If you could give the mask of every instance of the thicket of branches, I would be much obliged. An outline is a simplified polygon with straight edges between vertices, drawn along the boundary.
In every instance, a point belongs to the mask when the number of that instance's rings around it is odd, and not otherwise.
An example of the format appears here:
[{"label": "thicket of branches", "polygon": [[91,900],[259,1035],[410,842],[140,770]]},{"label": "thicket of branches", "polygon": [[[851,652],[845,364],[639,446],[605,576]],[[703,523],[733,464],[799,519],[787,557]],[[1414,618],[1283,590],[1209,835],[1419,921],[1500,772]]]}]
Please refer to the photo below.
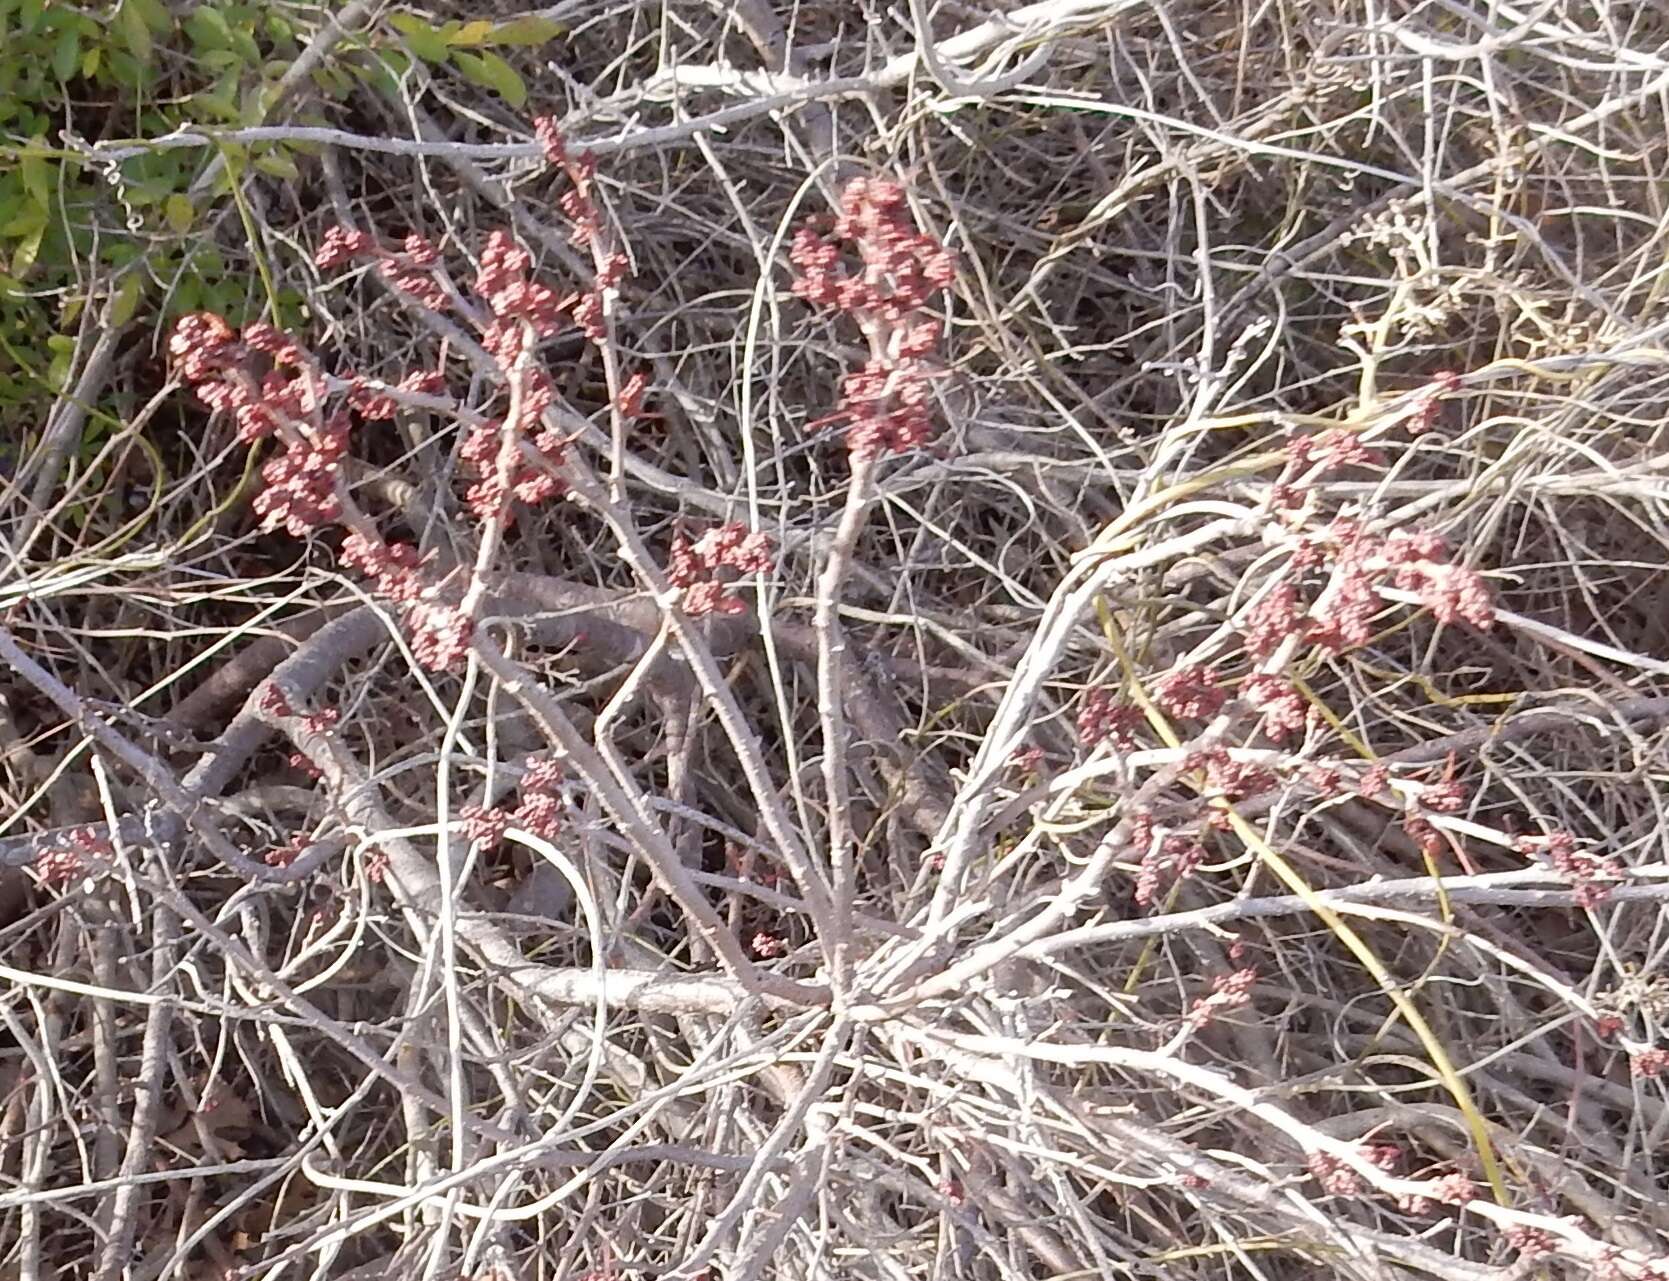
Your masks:
[{"label": "thicket of branches", "polygon": [[[545,10],[569,31],[540,55],[506,50],[532,92],[520,109],[416,61],[399,90],[306,104],[330,123],[90,143],[94,166],[146,147],[221,149],[280,136],[311,151],[297,180],[240,170],[217,246],[272,306],[258,324],[112,325],[0,490],[5,892],[0,1247],[16,1278],[1056,1277],[1669,1278],[1665,782],[1669,689],[1664,322],[1669,18],[1650,5],[1048,0],[995,17],[978,5],[680,2]],[[115,431],[88,434],[88,407],[119,385],[138,407]],[[430,30],[512,12],[429,11]],[[393,16],[355,4],[344,26]]]}]

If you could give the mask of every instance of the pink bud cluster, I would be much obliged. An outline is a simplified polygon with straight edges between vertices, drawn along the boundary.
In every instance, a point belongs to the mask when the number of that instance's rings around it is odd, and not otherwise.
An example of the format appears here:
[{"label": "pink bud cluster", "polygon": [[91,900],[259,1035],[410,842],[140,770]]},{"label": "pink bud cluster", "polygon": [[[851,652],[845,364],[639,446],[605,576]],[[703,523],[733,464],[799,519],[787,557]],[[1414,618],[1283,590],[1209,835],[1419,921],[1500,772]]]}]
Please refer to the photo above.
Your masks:
[{"label": "pink bud cluster", "polygon": [[[461,455],[465,470],[475,478],[465,500],[478,519],[509,519],[511,499],[535,505],[559,494],[563,486],[550,471],[561,461],[566,441],[558,430],[542,423],[555,398],[554,383],[534,354],[539,343],[560,331],[582,295],[561,295],[531,277],[532,255],[505,230],[494,230],[483,248],[472,291],[485,310],[465,313],[480,326],[482,345],[498,365],[510,395],[513,418],[480,421],[467,428]],[[356,257],[373,257],[391,283],[424,305],[440,311],[448,304],[444,270],[434,246],[420,236],[408,236],[399,252],[385,250],[368,234],[337,226],[328,232],[315,258],[320,268],[335,266]],[[366,417],[391,417],[393,401],[360,383],[351,391]],[[439,388],[432,375],[416,375],[400,384],[400,390],[427,391]],[[521,455],[523,441],[529,441],[548,467],[541,467]]]},{"label": "pink bud cluster", "polygon": [[1189,1025],[1197,1029],[1206,1025],[1221,1013],[1248,1004],[1257,978],[1256,969],[1248,967],[1214,977],[1211,995],[1196,999],[1190,1009],[1187,1018]]},{"label": "pink bud cluster", "polygon": [[[1386,582],[1411,593],[1444,625],[1464,622],[1485,631],[1494,625],[1495,613],[1489,588],[1477,572],[1451,562],[1442,540],[1431,534],[1394,534],[1384,537],[1371,533],[1359,522],[1340,519],[1318,535],[1300,540],[1295,547],[1290,572],[1263,594],[1243,616],[1240,626],[1248,654],[1258,662],[1274,654],[1289,637],[1299,636],[1327,651],[1338,653],[1367,644],[1372,637],[1374,620],[1385,606],[1376,588]],[[1296,577],[1331,560],[1331,580],[1308,609],[1302,604]]]},{"label": "pink bud cluster", "polygon": [[1669,1049],[1653,1048],[1632,1054],[1630,1061],[1631,1075],[1637,1079],[1657,1079],[1669,1070]]},{"label": "pink bud cluster", "polygon": [[309,848],[312,839],[304,832],[297,832],[285,844],[269,848],[263,856],[263,861],[270,867],[281,869],[289,867]]},{"label": "pink bud cluster", "polygon": [[298,729],[308,734],[323,735],[330,733],[340,721],[340,713],[336,708],[327,706],[308,711],[301,711],[291,704],[283,689],[278,685],[268,682],[262,686],[257,701],[257,709],[264,715],[273,719],[293,722]]},{"label": "pink bud cluster", "polygon": [[514,827],[548,841],[554,840],[560,831],[563,814],[562,789],[563,774],[559,761],[541,756],[526,766],[519,784],[520,803],[512,810],[502,807],[467,806],[461,813],[466,836],[488,850],[497,848],[509,828]]},{"label": "pink bud cluster", "polygon": [[1080,708],[1076,721],[1077,732],[1082,746],[1088,751],[1104,741],[1110,741],[1118,751],[1130,751],[1136,743],[1133,731],[1143,723],[1144,717],[1140,708],[1133,704],[1116,702],[1113,691],[1098,687],[1090,691]]},{"label": "pink bud cluster", "polygon": [[1611,883],[1623,879],[1623,871],[1613,858],[1578,848],[1573,834],[1563,830],[1552,832],[1543,837],[1520,837],[1516,844],[1517,851],[1527,856],[1541,855],[1555,869],[1570,879],[1574,886],[1574,899],[1579,907],[1592,908],[1604,903],[1611,893]]},{"label": "pink bud cluster", "polygon": [[[198,398],[211,409],[232,414],[239,442],[252,445],[271,436],[284,447],[262,467],[263,488],[253,503],[266,529],[283,528],[298,539],[342,516],[342,465],[348,449],[351,420],[344,412],[325,414],[326,386],[316,360],[289,335],[263,322],[249,325],[240,337],[221,318],[208,312],[182,316],[171,332],[167,348],[179,375],[193,384]],[[271,366],[263,373],[257,373],[260,360]]]},{"label": "pink bud cluster", "polygon": [[35,860],[34,867],[43,884],[53,887],[63,887],[87,875],[91,860],[108,857],[113,854],[113,846],[93,828],[89,826],[69,829],[62,834],[61,843],[40,851]]},{"label": "pink bud cluster", "polygon": [[454,668],[466,657],[474,632],[474,621],[455,603],[449,584],[432,579],[415,547],[404,543],[391,544],[356,531],[345,538],[340,557],[344,566],[367,575],[373,581],[377,595],[399,606],[406,626],[412,637],[412,650],[419,663],[429,670],[442,671]]},{"label": "pink bud cluster", "polygon": [[[355,375],[349,383],[348,399],[351,406],[367,421],[385,421],[394,419],[399,402],[377,383]],[[402,393],[438,396],[445,391],[445,377],[438,371],[416,371],[407,375],[396,384],[394,390]]]},{"label": "pink bud cluster", "polygon": [[1191,770],[1204,770],[1210,787],[1228,799],[1237,801],[1268,792],[1276,787],[1278,780],[1274,772],[1262,766],[1234,758],[1226,748],[1219,745],[1190,752],[1183,760],[1184,768]]},{"label": "pink bud cluster", "polygon": [[1303,732],[1308,718],[1308,706],[1294,685],[1284,677],[1256,672],[1240,683],[1239,694],[1249,707],[1263,715],[1263,731],[1272,742],[1279,744]]},{"label": "pink bud cluster", "polygon": [[1196,665],[1186,665],[1169,671],[1158,683],[1155,689],[1155,697],[1160,706],[1173,716],[1189,719],[1208,719],[1216,715],[1226,701],[1227,695],[1210,669]]},{"label": "pink bud cluster", "polygon": [[[847,420],[846,441],[854,457],[868,458],[918,447],[932,437],[931,380],[936,376],[932,363],[941,339],[941,324],[926,311],[932,294],[953,284],[956,270],[954,256],[936,240],[917,231],[906,206],[904,188],[890,180],[855,178],[843,189],[839,214],[812,218],[797,231],[789,257],[797,272],[792,284],[794,292],[815,305],[854,317],[871,341],[873,353],[864,368],[843,378],[840,407],[833,418]],[[849,253],[858,259],[854,270],[845,266]]]},{"label": "pink bud cluster", "polygon": [[571,152],[556,120],[551,117],[535,118],[535,132],[548,165],[565,173],[570,184],[559,199],[559,207],[571,223],[570,243],[591,253],[596,271],[593,287],[578,298],[573,311],[574,322],[590,340],[601,343],[607,338],[606,299],[608,292],[618,287],[630,267],[625,255],[606,247],[600,212],[593,196],[596,166],[590,154]]},{"label": "pink bud cluster", "polygon": [[768,573],[774,568],[775,558],[770,538],[762,532],[749,532],[743,524],[731,523],[709,530],[692,544],[681,532],[674,536],[667,572],[669,584],[683,591],[682,606],[685,613],[695,616],[713,613],[734,614],[745,612],[745,602],[732,591],[722,574],[727,570],[736,574]]},{"label": "pink bud cluster", "polygon": [[356,259],[369,259],[375,262],[379,273],[391,286],[432,310],[441,311],[448,308],[450,300],[439,273],[440,254],[431,241],[416,232],[406,236],[399,250],[387,250],[369,234],[338,225],[330,229],[316,251],[314,261],[319,270],[333,269]]},{"label": "pink bud cluster", "polygon": [[1372,635],[1372,621],[1382,607],[1375,586],[1388,579],[1399,589],[1414,592],[1441,623],[1448,624],[1463,620],[1484,631],[1493,626],[1494,612],[1489,590],[1477,572],[1447,562],[1443,541],[1431,534],[1394,534],[1385,539],[1372,534],[1355,521],[1339,520],[1328,530],[1336,570],[1330,599],[1312,619],[1308,636],[1322,648],[1337,652],[1367,644]]},{"label": "pink bud cluster", "polygon": [[1205,860],[1206,852],[1201,844],[1186,834],[1176,833],[1165,837],[1148,848],[1139,864],[1132,899],[1138,907],[1147,907],[1156,901],[1163,889],[1190,876]]}]

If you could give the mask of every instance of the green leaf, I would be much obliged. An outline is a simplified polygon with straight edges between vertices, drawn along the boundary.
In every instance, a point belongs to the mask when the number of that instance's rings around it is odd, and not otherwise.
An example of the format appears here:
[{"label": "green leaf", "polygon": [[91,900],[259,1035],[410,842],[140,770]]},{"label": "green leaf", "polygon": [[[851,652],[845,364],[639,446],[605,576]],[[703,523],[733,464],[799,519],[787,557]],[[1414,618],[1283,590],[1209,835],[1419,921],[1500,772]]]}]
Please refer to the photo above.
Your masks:
[{"label": "green leaf", "polygon": [[462,74],[472,82],[495,91],[512,106],[519,108],[525,104],[527,97],[527,88],[518,72],[501,58],[489,52],[478,55],[459,51],[453,54],[453,60]]},{"label": "green leaf", "polygon": [[143,294],[143,277],[138,271],[128,273],[122,282],[113,300],[110,313],[109,324],[113,327],[124,325],[133,318]]},{"label": "green leaf", "polygon": [[123,42],[136,60],[142,64],[148,64],[152,58],[153,44],[150,29],[138,7],[136,0],[124,0],[118,16]]},{"label": "green leaf", "polygon": [[46,221],[43,217],[38,227],[23,237],[14,251],[11,263],[11,274],[21,276],[28,272],[36,260],[46,229]]},{"label": "green leaf", "polygon": [[[50,208],[53,202],[54,188],[54,167],[51,161],[41,156],[27,153],[20,158],[20,175],[24,189],[35,202],[44,208]],[[31,148],[45,146],[44,136],[38,136],[30,141]]]},{"label": "green leaf", "polygon": [[100,46],[94,46],[83,56],[81,64],[81,71],[84,78],[91,79],[97,74],[101,63],[102,50]]},{"label": "green leaf", "polygon": [[41,205],[30,202],[24,204],[16,214],[0,226],[0,237],[17,238],[27,237],[43,230],[49,219],[48,209]]},{"label": "green leaf", "polygon": [[275,150],[256,157],[253,163],[255,168],[262,173],[294,182],[300,178],[300,170],[291,158],[281,150]]},{"label": "green leaf", "polygon": [[164,216],[167,224],[175,233],[182,234],[189,230],[195,220],[195,210],[192,202],[187,194],[176,192],[168,197],[164,206]]},{"label": "green leaf", "polygon": [[245,64],[244,59],[237,52],[227,49],[212,49],[195,54],[193,60],[196,66],[204,71],[218,74],[229,70],[241,72]]},{"label": "green leaf", "polygon": [[449,36],[449,43],[454,47],[466,47],[479,45],[486,42],[487,38],[494,29],[494,24],[486,20],[476,20],[464,24],[455,32]]},{"label": "green leaf", "polygon": [[230,51],[233,46],[233,36],[224,16],[219,10],[206,5],[198,5],[185,20],[182,25],[195,50],[203,51],[214,50]]},{"label": "green leaf", "polygon": [[166,6],[159,0],[124,0],[124,4],[135,4],[152,32],[159,35],[169,32],[172,26],[172,19]]},{"label": "green leaf", "polygon": [[80,60],[80,33],[75,27],[66,27],[59,34],[54,46],[52,57],[53,70],[61,80],[67,81],[75,76]]},{"label": "green leaf", "polygon": [[566,25],[538,15],[526,15],[498,25],[481,43],[489,45],[534,46],[540,45],[568,32]]},{"label": "green leaf", "polygon": [[389,22],[401,35],[408,48],[421,59],[430,62],[443,62],[447,60],[450,50],[445,34],[425,21],[408,14],[397,14],[390,17]]}]

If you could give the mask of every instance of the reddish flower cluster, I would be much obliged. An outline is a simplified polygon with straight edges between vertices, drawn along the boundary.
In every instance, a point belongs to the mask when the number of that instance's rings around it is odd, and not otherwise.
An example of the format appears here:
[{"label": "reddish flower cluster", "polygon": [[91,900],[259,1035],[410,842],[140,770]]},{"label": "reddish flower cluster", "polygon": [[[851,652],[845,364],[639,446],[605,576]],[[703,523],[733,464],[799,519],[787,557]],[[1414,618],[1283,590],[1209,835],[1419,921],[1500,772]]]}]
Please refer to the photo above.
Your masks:
[{"label": "reddish flower cluster", "polygon": [[[253,504],[266,529],[281,527],[298,538],[341,517],[341,470],[352,422],[343,414],[323,416],[324,380],[312,358],[288,335],[266,324],[250,324],[240,339],[221,318],[205,312],[181,317],[171,333],[168,346],[178,374],[194,384],[198,398],[212,409],[231,413],[237,426],[237,440],[248,445],[275,436],[285,449],[262,467],[263,488]],[[257,379],[253,364],[257,355],[271,361],[273,367]]]},{"label": "reddish flower cluster", "polygon": [[546,286],[529,278],[532,256],[502,229],[492,232],[482,253],[474,291],[490,310],[494,320],[483,338],[483,344],[507,372],[530,342],[556,334],[562,323],[562,312],[571,303]]},{"label": "reddish flower cluster", "polygon": [[[1024,775],[1034,776],[1040,772],[1044,759],[1044,752],[1041,746],[1034,744],[1014,750],[1009,759],[1008,765],[1018,772]],[[1080,717],[1080,733],[1082,733],[1082,721]]]},{"label": "reddish flower cluster", "polygon": [[345,539],[340,557],[344,566],[370,576],[377,594],[401,607],[403,620],[412,634],[413,653],[424,667],[438,671],[452,669],[465,658],[474,628],[473,620],[461,611],[451,598],[447,583],[430,581],[416,548],[408,544],[390,544],[354,532]]},{"label": "reddish flower cluster", "polygon": [[552,758],[539,758],[529,763],[520,782],[520,804],[511,819],[515,825],[546,840],[553,840],[558,832],[562,815],[562,770],[559,762]]},{"label": "reddish flower cluster", "polygon": [[1148,849],[1139,865],[1132,899],[1138,907],[1146,907],[1155,901],[1164,888],[1187,877],[1204,861],[1206,852],[1197,841],[1183,834],[1172,834]]},{"label": "reddish flower cluster", "polygon": [[320,735],[328,734],[336,726],[340,719],[339,710],[333,707],[324,707],[303,716],[300,721],[300,726],[304,732]]},{"label": "reddish flower cluster", "polygon": [[565,167],[569,160],[567,146],[558,121],[554,117],[542,116],[535,118],[535,137],[542,149],[547,163],[553,167]]},{"label": "reddish flower cluster", "polygon": [[460,815],[466,836],[488,850],[496,848],[502,841],[507,831],[513,827],[548,841],[554,840],[560,830],[563,813],[562,790],[563,775],[559,762],[549,758],[537,758],[526,766],[519,784],[519,803],[513,810],[502,807],[465,806]]},{"label": "reddish flower cluster", "polygon": [[269,848],[263,856],[263,862],[274,868],[288,868],[309,848],[311,841],[307,834],[303,832],[294,834],[289,841],[283,845]]},{"label": "reddish flower cluster", "polygon": [[751,946],[755,956],[761,959],[771,959],[786,954],[788,947],[786,940],[778,936],[762,931],[756,933],[751,941]]},{"label": "reddish flower cluster", "polygon": [[1270,740],[1278,744],[1302,733],[1307,722],[1308,706],[1291,682],[1282,677],[1266,674],[1254,674],[1241,683],[1239,692],[1247,705],[1263,714],[1263,730]]},{"label": "reddish flower cluster", "polygon": [[[483,248],[473,290],[489,315],[481,336],[482,346],[496,359],[511,393],[515,421],[490,420],[474,424],[466,433],[461,456],[466,470],[476,478],[467,495],[468,506],[479,519],[507,518],[512,497],[534,505],[557,495],[563,487],[555,475],[520,454],[525,438],[552,468],[560,462],[566,442],[558,430],[542,424],[556,394],[549,374],[532,356],[537,343],[559,331],[579,295],[562,296],[531,277],[532,257],[506,230],[495,230]],[[329,231],[315,258],[321,267],[334,266],[354,257],[374,257],[388,281],[424,305],[441,310],[447,302],[438,250],[421,236],[408,236],[399,252],[385,250],[366,234],[339,227]],[[395,402],[357,379],[349,395],[368,418],[392,417]],[[400,390],[428,392],[441,388],[436,374],[416,374],[401,382]]]},{"label": "reddish flower cluster", "polygon": [[1532,1259],[1552,1253],[1556,1248],[1556,1239],[1546,1230],[1526,1225],[1513,1225],[1504,1231],[1503,1236],[1507,1243],[1525,1259]]},{"label": "reddish flower cluster", "polygon": [[1275,653],[1286,639],[1301,630],[1303,611],[1299,604],[1296,583],[1289,578],[1283,578],[1261,596],[1244,617],[1241,628],[1248,653],[1258,662]]},{"label": "reddish flower cluster", "polygon": [[316,251],[314,261],[319,270],[329,270],[361,258],[374,260],[379,274],[392,286],[431,310],[444,311],[450,301],[439,272],[440,255],[433,243],[416,232],[406,236],[399,250],[386,250],[369,234],[338,225],[330,229]]},{"label": "reddish flower cluster", "polygon": [[1654,1048],[1633,1054],[1630,1059],[1631,1075],[1638,1079],[1656,1079],[1669,1070],[1669,1049]]},{"label": "reddish flower cluster", "polygon": [[1080,708],[1076,721],[1077,734],[1086,751],[1109,739],[1119,751],[1129,751],[1137,745],[1133,732],[1145,719],[1139,706],[1115,701],[1115,695],[1110,689],[1098,687],[1090,691]]},{"label": "reddish flower cluster", "polygon": [[471,804],[462,808],[460,815],[465,835],[470,841],[479,843],[485,850],[495,849],[502,841],[511,823],[511,812],[501,807],[486,807]]},{"label": "reddish flower cluster", "polygon": [[1438,813],[1455,813],[1465,808],[1470,798],[1469,790],[1462,781],[1454,777],[1458,761],[1454,753],[1450,753],[1437,781],[1425,786],[1419,794],[1419,802],[1425,809]]},{"label": "reddish flower cluster", "polygon": [[[1385,606],[1376,588],[1386,582],[1416,595],[1442,624],[1465,622],[1487,631],[1496,619],[1488,586],[1476,571],[1450,563],[1442,540],[1430,534],[1374,535],[1357,521],[1338,520],[1320,536],[1302,539],[1294,548],[1290,568],[1244,615],[1240,625],[1247,652],[1256,662],[1269,658],[1289,637],[1301,636],[1324,649],[1337,653],[1364,645],[1372,638],[1374,620]],[[1307,612],[1300,599],[1297,577],[1329,560],[1333,563],[1333,579],[1315,607]]]},{"label": "reddish flower cluster", "polygon": [[761,532],[750,532],[740,523],[731,523],[709,530],[692,544],[681,532],[674,535],[667,570],[669,584],[683,591],[682,607],[686,613],[695,616],[712,613],[735,614],[745,612],[745,602],[735,595],[721,576],[726,571],[741,574],[769,573],[774,567],[775,557],[769,537]]},{"label": "reddish flower cluster", "polygon": [[1159,682],[1155,690],[1156,700],[1162,708],[1174,716],[1191,719],[1208,719],[1217,713],[1225,703],[1228,694],[1217,684],[1215,675],[1208,669],[1200,666],[1186,666],[1169,671]]},{"label": "reddish flower cluster", "polygon": [[1314,437],[1298,436],[1289,441],[1287,452],[1291,471],[1297,473],[1307,472],[1316,467],[1315,476],[1351,465],[1381,465],[1384,461],[1383,456],[1365,444],[1358,433],[1335,428]]},{"label": "reddish flower cluster", "polygon": [[235,331],[219,315],[204,312],[185,315],[176,322],[168,341],[168,351],[180,376],[188,382],[196,384],[208,382],[220,372],[237,364],[244,358],[244,351],[238,343]]},{"label": "reddish flower cluster", "polygon": [[[351,380],[348,392],[349,403],[367,421],[393,420],[398,407],[397,399],[387,393],[384,385],[356,376]],[[445,390],[445,376],[438,371],[418,371],[406,375],[393,389],[398,392],[436,396]]]},{"label": "reddish flower cluster", "polygon": [[1375,585],[1389,578],[1399,589],[1415,593],[1441,623],[1448,624],[1463,620],[1485,631],[1494,625],[1494,610],[1488,587],[1475,571],[1448,563],[1442,540],[1430,534],[1396,534],[1379,539],[1354,521],[1336,521],[1330,532],[1334,540],[1336,573],[1329,603],[1311,624],[1310,638],[1323,648],[1338,652],[1366,644],[1372,635],[1372,621],[1382,607]]},{"label": "reddish flower cluster", "polygon": [[1360,1195],[1365,1189],[1361,1176],[1341,1159],[1325,1152],[1311,1151],[1306,1158],[1309,1171],[1326,1192],[1331,1195],[1351,1197]]},{"label": "reddish flower cluster", "polygon": [[1272,790],[1279,781],[1273,772],[1259,765],[1237,760],[1223,746],[1214,747],[1189,753],[1183,762],[1184,769],[1205,771],[1208,785],[1230,800],[1237,801]]},{"label": "reddish flower cluster", "polygon": [[264,529],[282,527],[295,538],[305,538],[311,531],[338,520],[343,512],[339,489],[343,459],[347,456],[350,423],[345,415],[335,415],[316,428],[300,428],[301,442],[262,466],[262,476],[267,485],[253,501],[254,510],[263,517]]},{"label": "reddish flower cluster", "polygon": [[109,857],[113,852],[113,845],[90,826],[69,829],[62,834],[62,843],[43,850],[36,856],[34,867],[43,884],[52,887],[63,887],[87,875],[91,859]]},{"label": "reddish flower cluster", "polygon": [[1196,1029],[1205,1026],[1220,1013],[1249,1003],[1257,975],[1255,968],[1248,967],[1214,977],[1212,994],[1195,1000],[1188,1014],[1188,1023]]},{"label": "reddish flower cluster", "polygon": [[548,165],[563,171],[571,183],[558,200],[560,208],[571,224],[569,239],[575,247],[591,251],[597,274],[592,287],[577,298],[572,314],[573,321],[588,338],[599,343],[607,338],[605,298],[608,292],[618,287],[630,266],[625,255],[605,249],[600,215],[592,193],[595,174],[594,160],[588,155],[571,153],[557,121],[549,116],[535,119],[536,134]]},{"label": "reddish flower cluster", "polygon": [[1521,837],[1515,846],[1520,853],[1530,856],[1540,852],[1552,867],[1573,881],[1575,903],[1585,909],[1600,906],[1609,896],[1612,888],[1607,882],[1621,880],[1624,875],[1614,859],[1577,848],[1575,837],[1567,831],[1555,831],[1542,838]]},{"label": "reddish flower cluster", "polygon": [[[813,304],[855,317],[875,347],[866,367],[843,378],[841,404],[835,417],[848,420],[846,439],[851,452],[862,459],[918,447],[934,433],[929,391],[934,373],[930,363],[941,339],[941,326],[926,310],[932,294],[955,281],[955,257],[936,240],[917,231],[908,212],[903,187],[888,180],[855,178],[843,190],[839,215],[811,219],[797,231],[789,256],[798,273],[792,283],[794,292]],[[847,249],[856,253],[860,269],[851,272],[842,267]]]}]

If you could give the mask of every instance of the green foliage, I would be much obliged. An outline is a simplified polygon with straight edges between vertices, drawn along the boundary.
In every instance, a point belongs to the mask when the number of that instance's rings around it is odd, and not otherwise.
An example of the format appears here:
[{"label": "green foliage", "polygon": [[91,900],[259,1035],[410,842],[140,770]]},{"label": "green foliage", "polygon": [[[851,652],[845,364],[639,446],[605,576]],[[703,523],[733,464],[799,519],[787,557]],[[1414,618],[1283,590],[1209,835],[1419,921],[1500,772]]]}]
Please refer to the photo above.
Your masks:
[{"label": "green foliage", "polygon": [[[103,305],[103,295],[88,297],[84,281],[109,292],[113,319],[119,323],[157,309],[165,318],[202,305],[242,313],[248,284],[242,277],[228,280],[222,256],[193,240],[225,187],[193,197],[189,191],[213,155],[200,149],[153,150],[120,163],[112,180],[63,143],[61,131],[99,140],[153,138],[187,124],[245,125],[261,122],[304,35],[282,7],[218,0],[172,8],[161,0],[122,0],[76,7],[42,0],[0,0],[0,408],[6,420],[29,421],[42,398],[57,392],[67,375],[75,325],[87,305]],[[281,148],[271,146],[248,158],[258,170],[279,177],[298,177],[295,161]],[[118,273],[138,255],[137,242],[150,252],[145,269]]]},{"label": "green foliage", "polygon": [[493,47],[539,46],[565,33],[562,23],[533,14],[498,23],[483,20],[447,22],[438,26],[416,15],[401,12],[387,19],[407,51],[422,61],[439,66],[449,65],[469,82],[491,90],[512,107],[521,108],[527,100],[527,87],[519,73]]}]

